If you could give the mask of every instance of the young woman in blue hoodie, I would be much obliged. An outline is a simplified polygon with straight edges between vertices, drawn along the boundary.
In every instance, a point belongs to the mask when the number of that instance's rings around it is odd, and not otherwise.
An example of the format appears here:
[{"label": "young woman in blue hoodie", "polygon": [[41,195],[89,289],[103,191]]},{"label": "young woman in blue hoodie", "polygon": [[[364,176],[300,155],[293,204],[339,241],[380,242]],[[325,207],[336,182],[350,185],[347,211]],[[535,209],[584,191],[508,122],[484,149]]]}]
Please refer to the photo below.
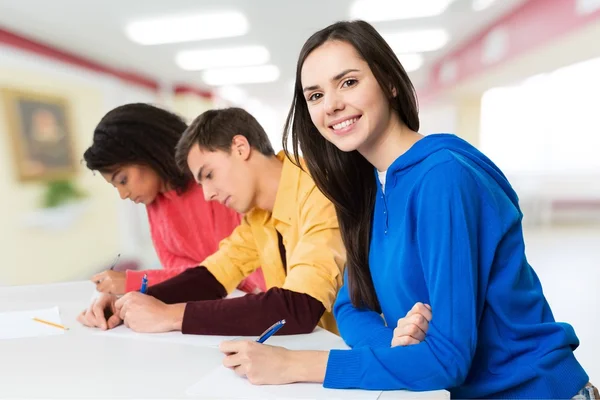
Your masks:
[{"label": "young woman in blue hoodie", "polygon": [[[286,124],[284,144],[291,133],[294,159],[298,162],[299,148],[317,185],[335,205],[348,257],[345,283],[338,296],[334,310],[341,335],[352,350],[332,350],[328,352],[298,352],[250,342],[225,342],[220,347],[225,354],[224,364],[255,383],[323,382],[327,388],[395,389],[424,390],[447,389],[457,398],[570,398],[582,393],[593,393],[586,374],[574,356],[579,341],[571,325],[555,321],[538,278],[526,259],[518,198],[504,175],[482,152],[451,134],[420,135],[417,102],[412,84],[391,48],[370,24],[360,21],[335,23],[310,37],[301,51],[297,69],[294,101]],[[433,316],[426,332],[420,332],[420,343],[410,346],[392,346],[396,322],[417,302],[430,304]]]}]

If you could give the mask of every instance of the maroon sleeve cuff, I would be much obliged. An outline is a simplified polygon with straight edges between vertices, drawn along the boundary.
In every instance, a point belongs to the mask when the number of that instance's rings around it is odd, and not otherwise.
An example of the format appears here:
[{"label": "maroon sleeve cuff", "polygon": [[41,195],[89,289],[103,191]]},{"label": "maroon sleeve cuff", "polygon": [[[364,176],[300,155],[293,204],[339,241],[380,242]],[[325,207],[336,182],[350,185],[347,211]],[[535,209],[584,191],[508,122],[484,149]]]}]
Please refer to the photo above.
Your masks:
[{"label": "maroon sleeve cuff", "polygon": [[300,334],[312,332],[318,323],[325,309],[321,302],[306,294],[279,288],[272,288],[266,292],[258,294],[250,294],[239,298],[192,302],[188,303],[185,309],[182,326],[182,333],[187,334],[219,335],[236,336],[257,336],[261,334],[270,326],[279,320],[286,319],[286,324],[276,333],[283,335]]},{"label": "maroon sleeve cuff", "polygon": [[193,301],[201,301],[221,299],[227,295],[225,288],[219,282],[205,267],[200,266],[188,269],[178,275],[160,283],[149,287],[147,293],[148,294],[167,304],[183,303]]}]

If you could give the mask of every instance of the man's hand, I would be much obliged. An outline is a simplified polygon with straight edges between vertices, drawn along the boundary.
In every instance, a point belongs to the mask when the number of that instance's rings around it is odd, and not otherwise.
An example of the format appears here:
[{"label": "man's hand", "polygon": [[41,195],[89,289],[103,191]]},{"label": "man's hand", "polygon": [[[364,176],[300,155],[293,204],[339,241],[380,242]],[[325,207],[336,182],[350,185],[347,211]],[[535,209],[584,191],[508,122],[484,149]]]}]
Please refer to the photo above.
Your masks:
[{"label": "man's hand", "polygon": [[119,299],[115,304],[117,314],[123,320],[125,325],[136,332],[151,333],[155,333],[182,330],[181,329],[186,303],[168,305],[151,296],[135,292],[130,292]]}]

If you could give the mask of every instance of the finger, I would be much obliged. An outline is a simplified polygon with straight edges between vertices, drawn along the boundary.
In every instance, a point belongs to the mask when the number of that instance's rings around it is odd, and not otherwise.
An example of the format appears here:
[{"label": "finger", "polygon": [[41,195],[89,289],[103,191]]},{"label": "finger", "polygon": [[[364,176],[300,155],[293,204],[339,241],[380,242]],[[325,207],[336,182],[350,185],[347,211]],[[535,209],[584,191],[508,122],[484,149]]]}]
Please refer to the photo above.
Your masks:
[{"label": "finger", "polygon": [[91,327],[97,327],[96,321],[93,313],[91,310],[87,310],[84,316],[85,323],[85,325]]},{"label": "finger", "polygon": [[124,303],[120,308],[118,312],[118,316],[124,321],[126,321],[126,317],[128,308],[128,303]]},{"label": "finger", "polygon": [[132,293],[128,293],[126,294],[115,301],[115,311],[116,311],[120,310],[123,304],[130,299]]},{"label": "finger", "polygon": [[225,357],[224,357],[223,361],[223,365],[228,368],[233,368],[238,366],[242,364],[242,358],[240,354],[241,353],[232,353],[232,354]]},{"label": "finger", "polygon": [[106,271],[103,271],[103,272],[96,274],[91,277],[92,282],[98,283],[105,279],[107,275]]},{"label": "finger", "polygon": [[89,313],[92,314],[97,326],[103,329],[106,329],[106,323],[105,310],[108,305],[103,300],[94,302]]},{"label": "finger", "polygon": [[98,292],[105,293],[109,293],[110,287],[111,289],[111,284],[110,279],[103,279],[103,280],[96,284],[96,289]]},{"label": "finger", "polygon": [[420,313],[429,323],[432,319],[432,311],[431,306],[423,304],[421,304],[418,310],[419,315]]},{"label": "finger", "polygon": [[413,308],[407,313],[406,317],[417,314],[421,314],[426,319],[431,322],[432,316],[431,307],[426,307],[423,303],[419,302],[413,306]]},{"label": "finger", "polygon": [[420,329],[420,328],[413,324],[409,324],[407,325],[403,325],[398,327],[394,329],[393,336],[396,337],[410,337],[420,342],[426,339],[426,333]]},{"label": "finger", "polygon": [[85,315],[87,311],[88,310],[84,310],[77,316],[76,320],[80,323],[87,326],[86,324]]},{"label": "finger", "polygon": [[405,336],[409,336],[416,340],[420,342],[424,340],[425,340],[426,335],[425,331],[416,325],[412,324],[408,325],[404,328],[404,329],[406,333]]},{"label": "finger", "polygon": [[107,322],[107,327],[108,329],[112,329],[121,324],[122,321],[119,316],[115,314],[110,317]]},{"label": "finger", "polygon": [[239,366],[233,368],[233,369],[236,374],[241,377],[245,377],[247,372],[247,369],[245,365],[241,365]]},{"label": "finger", "polygon": [[224,353],[227,354],[236,353],[240,352],[245,341],[235,340],[230,340],[228,341],[224,341],[219,344],[219,350]]},{"label": "finger", "polygon": [[403,328],[409,325],[415,325],[422,329],[426,333],[428,329],[428,322],[425,317],[418,313],[416,314],[412,314],[398,320],[397,324],[397,328]]},{"label": "finger", "polygon": [[429,323],[428,321],[423,315],[419,314],[415,314],[405,319],[409,322],[408,323],[407,325],[415,325],[419,328],[425,333],[428,331],[429,327]]},{"label": "finger", "polygon": [[394,337],[392,340],[391,347],[404,346],[405,346],[413,345],[421,343],[419,341],[409,336],[401,336],[399,337]]}]

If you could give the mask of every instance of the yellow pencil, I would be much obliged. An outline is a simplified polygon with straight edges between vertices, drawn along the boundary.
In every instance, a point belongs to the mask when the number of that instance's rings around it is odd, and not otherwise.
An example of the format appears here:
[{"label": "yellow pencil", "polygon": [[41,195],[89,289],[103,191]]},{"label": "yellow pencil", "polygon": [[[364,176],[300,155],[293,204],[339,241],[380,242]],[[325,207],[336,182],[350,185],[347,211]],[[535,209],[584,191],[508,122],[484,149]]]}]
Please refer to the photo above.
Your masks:
[{"label": "yellow pencil", "polygon": [[42,323],[58,328],[65,330],[66,330],[70,329],[62,325],[47,321],[37,318],[33,318],[34,321]]}]

